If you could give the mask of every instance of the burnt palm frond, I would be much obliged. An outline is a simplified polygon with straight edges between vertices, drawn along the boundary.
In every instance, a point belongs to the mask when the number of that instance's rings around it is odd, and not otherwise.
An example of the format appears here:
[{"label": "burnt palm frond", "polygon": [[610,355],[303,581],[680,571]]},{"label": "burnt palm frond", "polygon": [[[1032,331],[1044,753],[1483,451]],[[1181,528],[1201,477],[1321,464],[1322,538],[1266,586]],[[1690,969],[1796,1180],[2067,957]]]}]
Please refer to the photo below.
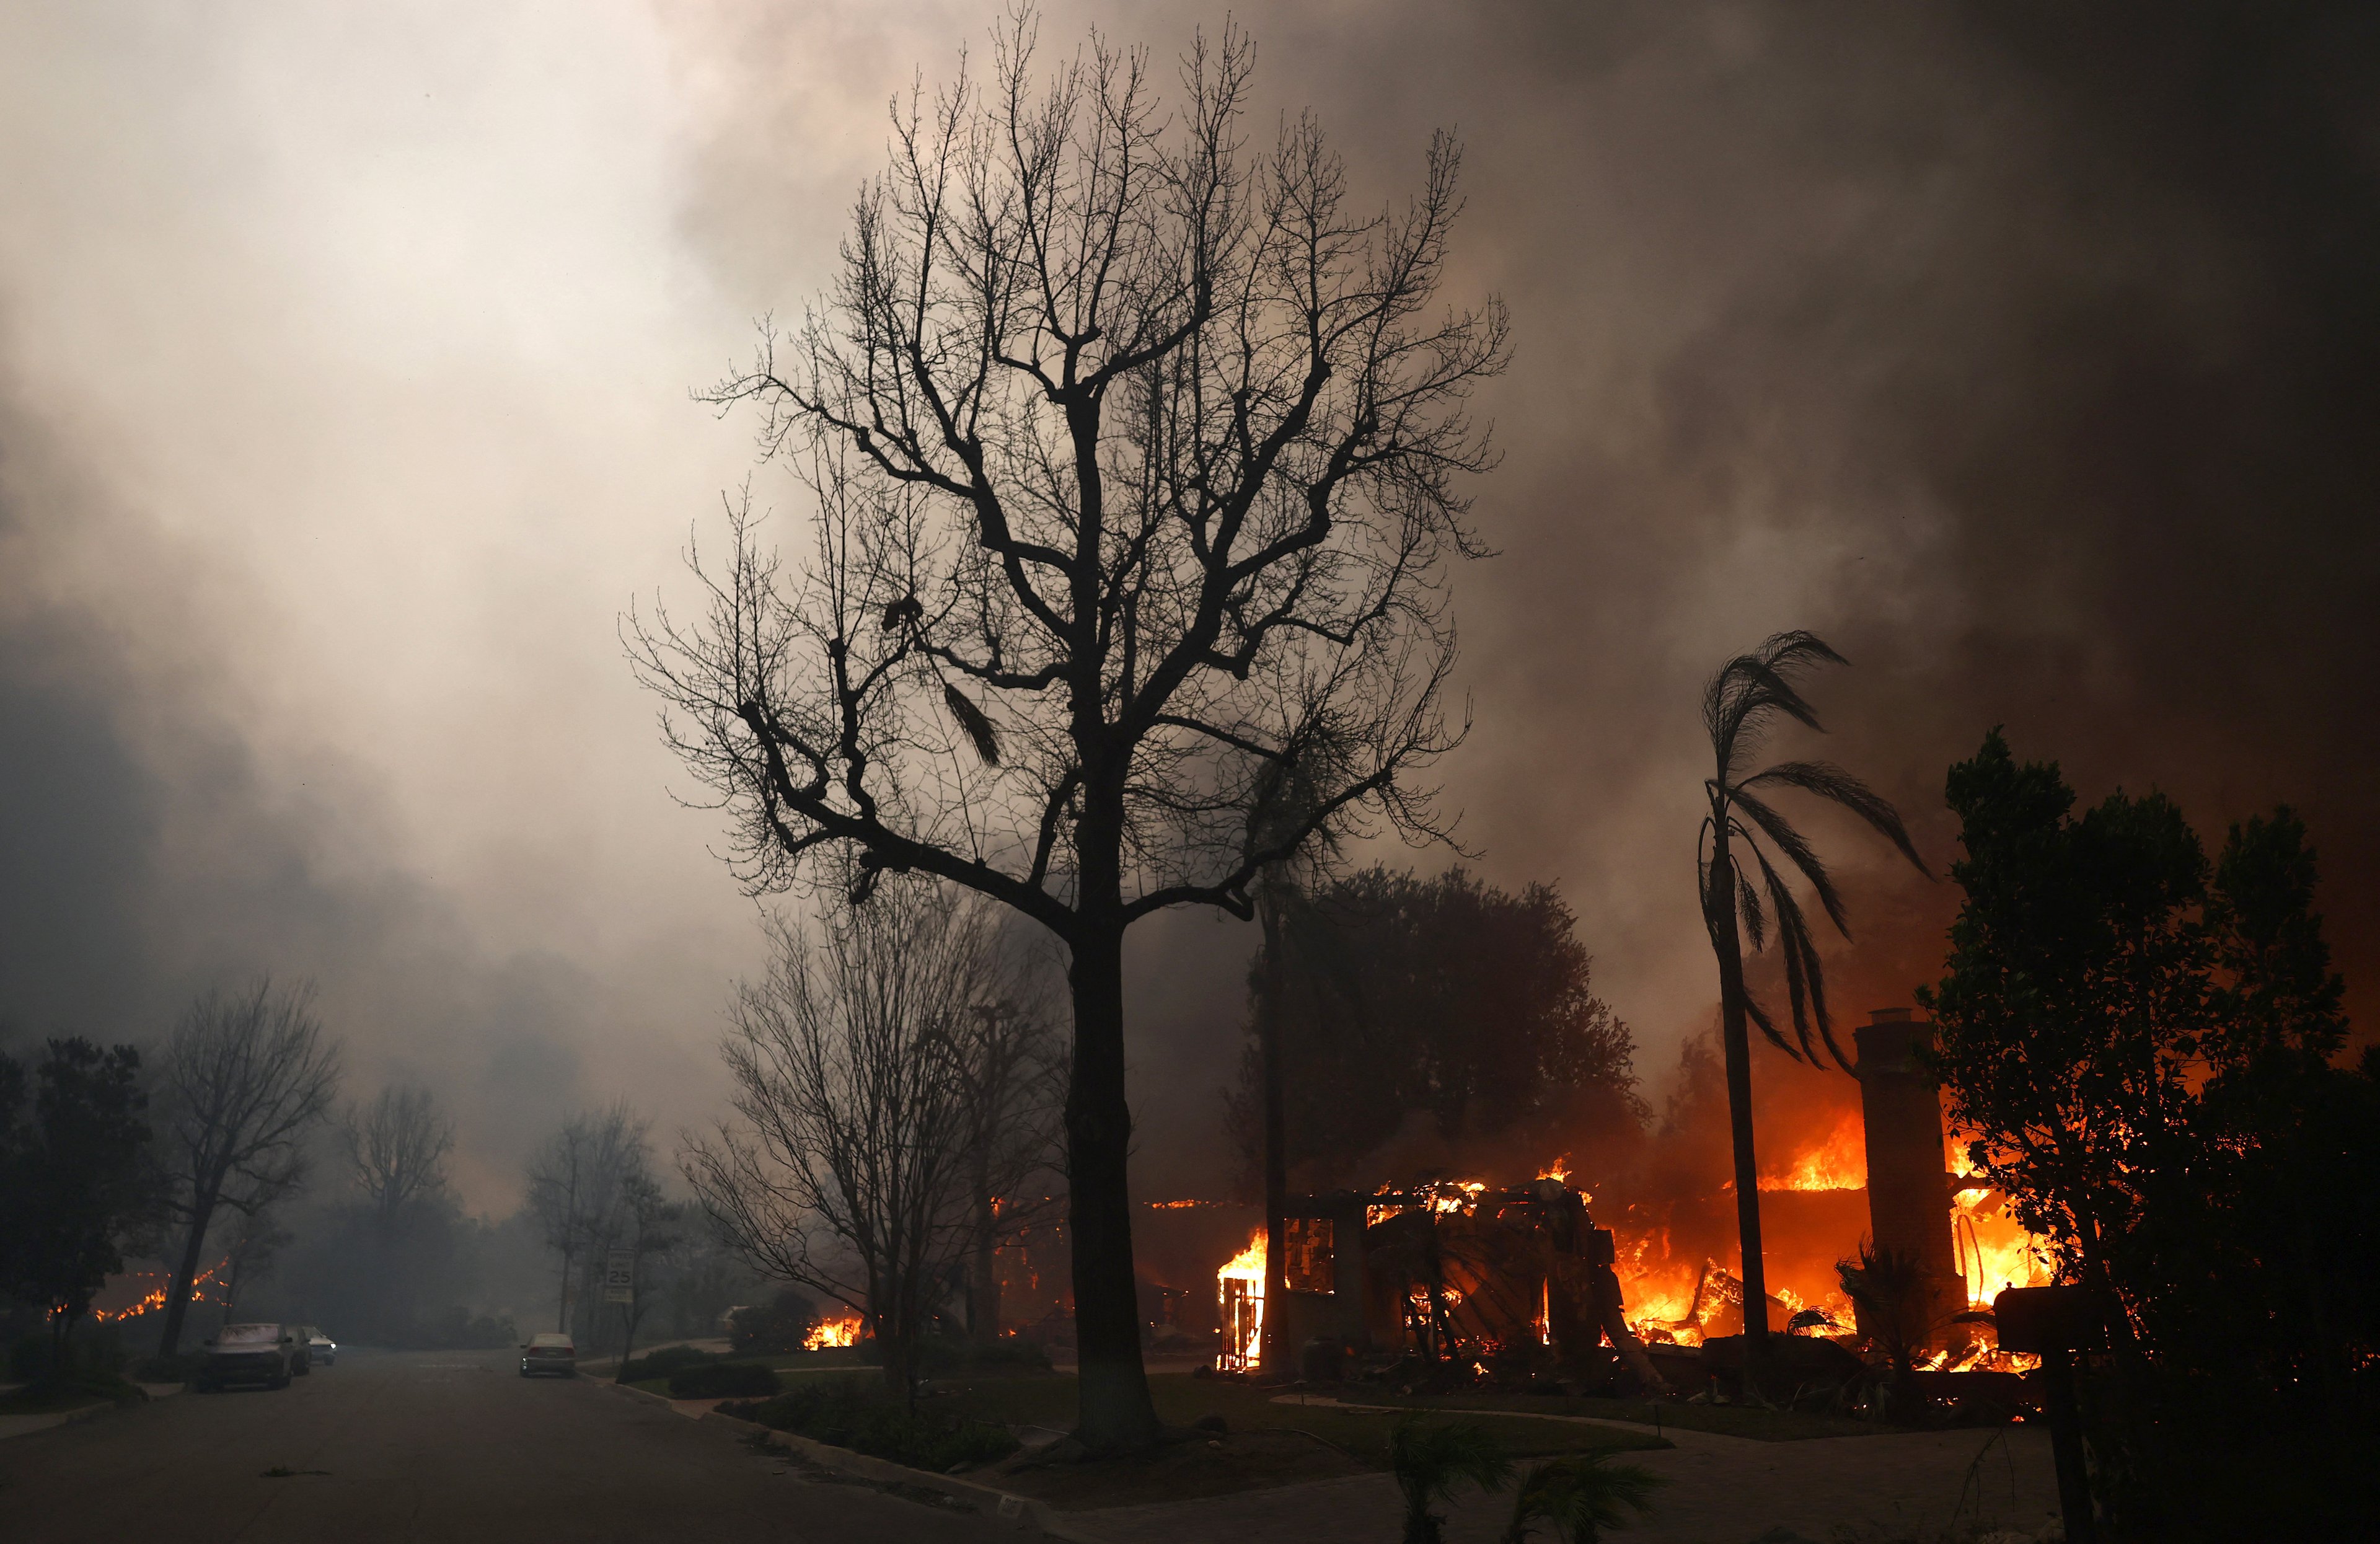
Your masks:
[{"label": "burnt palm frond", "polygon": [[1814,1022],[1821,1039],[1841,1070],[1852,1073],[1854,1064],[1846,1057],[1832,1034],[1830,1015],[1825,996],[1824,971],[1807,919],[1786,881],[1755,844],[1754,847],[1776,918],[1796,1036],[1815,1065],[1817,1058],[1808,1032]]},{"label": "burnt palm frond", "polygon": [[1846,910],[1828,868],[1810,844],[1779,812],[1758,797],[1738,789],[1733,793],[1732,802],[1742,814],[1747,814],[1810,884],[1840,935],[1850,937]]},{"label": "burnt palm frond", "polygon": [[1772,1044],[1796,1061],[1803,1060],[1801,1053],[1780,1034],[1766,1011],[1748,991],[1744,995],[1744,1008],[1746,1015]]},{"label": "burnt palm frond", "polygon": [[1730,863],[1734,872],[1737,904],[1754,950],[1758,953],[1765,949],[1766,921],[1759,897],[1741,868]]},{"label": "burnt palm frond", "polygon": [[1850,811],[1888,839],[1920,873],[1931,877],[1893,806],[1847,770],[1825,761],[1786,761],[1773,765],[1742,784],[1742,787],[1774,785],[1794,787],[1827,799]]},{"label": "burnt palm frond", "polygon": [[1792,677],[1813,664],[1848,663],[1811,632],[1797,630],[1773,635],[1756,650],[1730,661],[1707,684],[1705,696],[1705,722],[1723,772],[1735,768],[1746,734],[1755,734],[1769,713],[1781,711],[1814,729],[1824,730],[1814,710],[1792,685]]}]

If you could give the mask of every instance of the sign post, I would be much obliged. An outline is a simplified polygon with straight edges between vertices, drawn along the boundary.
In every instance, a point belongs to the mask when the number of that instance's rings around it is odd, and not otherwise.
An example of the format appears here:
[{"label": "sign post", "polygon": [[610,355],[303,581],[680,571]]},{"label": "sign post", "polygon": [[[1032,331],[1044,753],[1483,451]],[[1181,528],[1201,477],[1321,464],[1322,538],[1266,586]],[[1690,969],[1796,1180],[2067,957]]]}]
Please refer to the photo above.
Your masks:
[{"label": "sign post", "polygon": [[2070,1544],[2095,1544],[2096,1533],[2074,1382],[2073,1353],[2095,1349],[2105,1343],[2105,1321],[2099,1302],[2083,1288],[2072,1286],[2005,1289],[1994,1301],[1994,1316],[1999,1349],[2040,1355],[2045,1410],[2049,1421],[2065,1535]]}]

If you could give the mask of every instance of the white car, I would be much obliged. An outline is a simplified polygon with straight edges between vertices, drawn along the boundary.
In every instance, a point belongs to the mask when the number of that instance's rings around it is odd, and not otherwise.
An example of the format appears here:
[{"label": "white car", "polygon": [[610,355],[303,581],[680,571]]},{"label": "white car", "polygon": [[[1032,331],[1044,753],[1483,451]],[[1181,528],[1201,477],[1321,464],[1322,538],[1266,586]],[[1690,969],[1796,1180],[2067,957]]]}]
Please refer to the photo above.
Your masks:
[{"label": "white car", "polygon": [[334,1341],[320,1329],[316,1328],[310,1331],[309,1345],[311,1362],[317,1366],[331,1366],[334,1364],[338,1348]]}]

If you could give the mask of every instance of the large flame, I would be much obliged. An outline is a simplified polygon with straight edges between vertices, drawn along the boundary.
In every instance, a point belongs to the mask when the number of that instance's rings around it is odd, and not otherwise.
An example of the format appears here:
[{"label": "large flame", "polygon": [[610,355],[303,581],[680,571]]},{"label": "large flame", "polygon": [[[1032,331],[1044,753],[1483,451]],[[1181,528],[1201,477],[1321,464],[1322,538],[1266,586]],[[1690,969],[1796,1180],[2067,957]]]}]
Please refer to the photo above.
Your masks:
[{"label": "large flame", "polygon": [[1864,1121],[1857,1110],[1848,1110],[1840,1116],[1834,1128],[1824,1139],[1800,1152],[1783,1173],[1764,1173],[1759,1184],[1763,1190],[1812,1191],[1862,1189],[1867,1182]]},{"label": "large flame", "polygon": [[1266,1232],[1258,1229],[1247,1246],[1217,1271],[1224,1336],[1220,1360],[1222,1370],[1244,1370],[1257,1364],[1261,1356],[1268,1255]]},{"label": "large flame", "polygon": [[856,1343],[862,1327],[860,1317],[854,1312],[838,1319],[825,1321],[812,1327],[805,1340],[805,1349],[810,1351],[850,1346]]}]

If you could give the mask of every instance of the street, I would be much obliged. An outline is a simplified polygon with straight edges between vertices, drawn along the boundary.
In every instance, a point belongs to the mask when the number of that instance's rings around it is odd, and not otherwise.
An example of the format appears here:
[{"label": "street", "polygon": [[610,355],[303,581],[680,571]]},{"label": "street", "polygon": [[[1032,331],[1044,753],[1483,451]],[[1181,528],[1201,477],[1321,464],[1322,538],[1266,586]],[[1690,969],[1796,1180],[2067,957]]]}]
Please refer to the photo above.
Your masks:
[{"label": "street", "polygon": [[352,1350],[285,1390],[180,1395],[0,1443],[0,1539],[15,1544],[173,1538],[178,1544],[427,1540],[783,1541],[953,1544],[1015,1537],[1016,1525],[911,1502],[856,1485],[808,1481],[778,1453],[754,1453],[725,1430],[580,1380],[522,1380],[513,1352],[395,1354]]}]

